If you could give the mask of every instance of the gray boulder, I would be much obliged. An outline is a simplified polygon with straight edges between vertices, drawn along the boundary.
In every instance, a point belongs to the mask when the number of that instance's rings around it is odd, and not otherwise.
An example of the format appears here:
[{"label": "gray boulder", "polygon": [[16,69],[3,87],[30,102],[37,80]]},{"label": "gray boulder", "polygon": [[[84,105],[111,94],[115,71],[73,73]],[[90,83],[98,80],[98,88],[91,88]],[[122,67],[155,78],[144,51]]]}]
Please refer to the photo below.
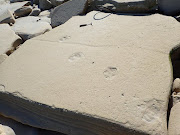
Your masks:
[{"label": "gray boulder", "polygon": [[177,15],[180,13],[180,0],[158,0],[158,4],[160,12],[166,15],[174,15],[172,16]]},{"label": "gray boulder", "polygon": [[53,6],[58,6],[67,1],[69,0],[50,0]]},{"label": "gray boulder", "polygon": [[50,1],[51,0],[39,0],[39,8],[43,10],[47,10],[52,8],[53,6]]},{"label": "gray boulder", "polygon": [[53,10],[50,15],[51,19],[51,23],[52,27],[55,27],[64,23],[68,20],[73,16],[80,15],[78,14],[83,14],[85,12],[87,5],[87,1],[89,0],[70,0],[70,1],[63,3],[65,4],[60,5]]},{"label": "gray boulder", "polygon": [[38,16],[41,12],[41,11],[38,7],[34,7],[36,8],[32,9],[31,14],[30,12],[29,16]]}]

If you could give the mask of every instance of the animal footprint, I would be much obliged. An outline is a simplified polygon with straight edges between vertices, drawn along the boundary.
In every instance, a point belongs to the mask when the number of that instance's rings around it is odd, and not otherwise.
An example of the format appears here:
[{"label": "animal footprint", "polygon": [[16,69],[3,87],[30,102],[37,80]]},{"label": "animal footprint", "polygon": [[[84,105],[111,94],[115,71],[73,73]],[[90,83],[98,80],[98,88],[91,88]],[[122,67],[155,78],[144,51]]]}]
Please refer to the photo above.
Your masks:
[{"label": "animal footprint", "polygon": [[58,41],[62,42],[71,38],[70,36],[65,36],[59,39],[61,40]]},{"label": "animal footprint", "polygon": [[68,60],[71,62],[74,62],[79,60],[85,57],[83,53],[82,52],[79,52],[72,54],[69,58]]},{"label": "animal footprint", "polygon": [[116,76],[118,72],[116,67],[108,67],[103,73],[105,78],[108,79],[112,79]]}]

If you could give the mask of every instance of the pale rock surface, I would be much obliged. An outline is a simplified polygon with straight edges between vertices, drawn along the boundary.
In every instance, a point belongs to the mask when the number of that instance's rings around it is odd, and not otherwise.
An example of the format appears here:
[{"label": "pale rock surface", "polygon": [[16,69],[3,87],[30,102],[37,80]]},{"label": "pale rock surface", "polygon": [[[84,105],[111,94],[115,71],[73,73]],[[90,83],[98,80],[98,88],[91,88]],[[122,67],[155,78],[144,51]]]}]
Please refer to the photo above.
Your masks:
[{"label": "pale rock surface", "polygon": [[12,28],[15,32],[17,34],[21,37],[22,37],[23,40],[26,40],[37,36],[43,34],[48,31],[52,29],[52,28],[48,22],[41,20],[41,18],[40,17],[28,16],[29,17],[25,17],[17,19],[16,18],[16,22],[12,27]]},{"label": "pale rock surface", "polygon": [[87,1],[89,0],[72,0],[68,1],[58,6],[52,11],[50,15],[51,19],[51,23],[52,27],[55,27],[64,23],[67,21],[73,16],[77,15],[82,14],[86,11],[88,2]]},{"label": "pale rock surface", "polygon": [[168,135],[179,135],[180,133],[180,127],[179,129],[180,125],[180,114],[179,116],[180,112],[180,102],[178,103],[172,107],[171,111],[170,116],[169,122]]},{"label": "pale rock surface", "polygon": [[0,124],[0,135],[16,135],[12,129],[10,127]]},{"label": "pale rock surface", "polygon": [[30,6],[24,6],[20,8],[15,11],[14,10],[14,15],[17,17],[22,17],[26,16],[30,14],[32,10],[32,7]]},{"label": "pale rock surface", "polygon": [[5,61],[5,60],[8,56],[5,54],[0,54],[0,64]]},{"label": "pale rock surface", "polygon": [[51,4],[50,0],[39,0],[39,8],[43,10],[48,10],[52,8],[52,4]]},{"label": "pale rock surface", "polygon": [[11,50],[12,50],[22,43],[22,41],[20,37],[16,35],[9,25],[7,24],[0,24],[0,54],[3,54]]},{"label": "pale rock surface", "polygon": [[12,24],[10,23],[15,23],[15,19],[11,11],[7,9],[8,10],[3,10],[0,14],[0,23],[7,23]]},{"label": "pale rock surface", "polygon": [[[146,16],[130,16],[118,15],[94,12],[92,12],[84,16],[74,17],[64,24],[41,36],[39,36],[25,42],[24,45],[6,59],[0,66],[0,112],[25,124],[73,135],[97,135],[101,134],[106,135],[143,135],[147,134],[156,135],[167,135],[167,111],[170,91],[173,79],[171,62],[169,58],[169,53],[175,45],[180,43],[180,23],[173,18],[157,14]],[[79,25],[92,23],[93,24],[83,27]],[[92,19],[96,13],[96,20]]]},{"label": "pale rock surface", "polygon": [[89,0],[90,6],[90,10],[102,10],[107,12],[124,13],[141,13],[154,12],[157,8],[157,1],[155,0]]},{"label": "pale rock surface", "polygon": [[163,14],[170,15],[174,15],[172,16],[176,15],[179,15],[180,13],[180,0],[158,0],[159,11],[160,10]]},{"label": "pale rock surface", "polygon": [[173,90],[174,92],[179,93],[180,91],[180,78],[176,78],[173,83]]},{"label": "pale rock surface", "polygon": [[45,16],[50,17],[51,10],[46,10],[42,11],[39,15],[40,16]]}]

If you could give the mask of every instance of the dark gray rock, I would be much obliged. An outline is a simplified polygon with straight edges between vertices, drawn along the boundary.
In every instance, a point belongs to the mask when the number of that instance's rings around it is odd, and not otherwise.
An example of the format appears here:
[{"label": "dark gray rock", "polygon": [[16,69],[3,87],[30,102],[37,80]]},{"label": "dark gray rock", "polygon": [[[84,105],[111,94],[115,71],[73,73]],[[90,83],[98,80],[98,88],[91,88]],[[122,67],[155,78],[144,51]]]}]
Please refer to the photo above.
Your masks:
[{"label": "dark gray rock", "polygon": [[24,6],[20,8],[15,11],[14,12],[15,17],[21,17],[26,16],[30,14],[32,10],[32,7],[30,6]]},{"label": "dark gray rock", "polygon": [[53,6],[58,6],[67,1],[69,0],[50,0]]},{"label": "dark gray rock", "polygon": [[85,11],[87,7],[87,1],[89,0],[70,0],[70,1],[63,3],[65,4],[60,5],[53,10],[50,15],[51,19],[51,23],[52,27],[55,27],[64,23],[69,20],[72,16],[77,16],[75,15],[83,14]]},{"label": "dark gray rock", "polygon": [[36,8],[35,7],[29,15],[30,16],[38,16],[40,14],[41,10],[37,7]]},{"label": "dark gray rock", "polygon": [[50,1],[51,0],[39,0],[39,8],[43,10],[48,10],[52,8],[53,6]]},{"label": "dark gray rock", "polygon": [[172,16],[180,14],[180,0],[158,0],[158,4],[160,12],[163,14],[168,15],[172,15]]}]

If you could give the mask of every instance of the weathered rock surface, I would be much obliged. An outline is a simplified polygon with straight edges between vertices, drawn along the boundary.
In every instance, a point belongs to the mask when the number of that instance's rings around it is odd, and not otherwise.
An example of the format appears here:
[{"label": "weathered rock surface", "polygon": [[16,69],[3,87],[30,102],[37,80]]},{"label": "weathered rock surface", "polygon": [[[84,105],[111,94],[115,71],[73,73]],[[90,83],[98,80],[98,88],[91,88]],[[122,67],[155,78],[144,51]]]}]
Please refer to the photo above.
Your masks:
[{"label": "weathered rock surface", "polygon": [[168,131],[168,135],[179,135],[180,133],[180,127],[179,129],[180,125],[180,114],[179,116],[180,112],[180,102],[178,103],[172,107],[170,115],[169,126]]},{"label": "weathered rock surface", "polygon": [[5,60],[8,56],[5,54],[0,54],[0,64],[5,61]]},{"label": "weathered rock surface", "polygon": [[0,135],[15,135],[14,131],[9,127],[4,125],[0,124]]},{"label": "weathered rock surface", "polygon": [[52,11],[48,10],[44,10],[46,11],[42,11],[39,15],[40,16],[45,16],[50,17],[50,12]]},{"label": "weathered rock surface", "polygon": [[53,6],[58,6],[67,1],[69,0],[50,0]]},{"label": "weathered rock surface", "polygon": [[[92,12],[85,16],[74,17],[64,24],[41,36],[29,40],[20,48],[6,59],[0,66],[0,82],[1,86],[0,99],[0,111],[5,115],[30,125],[74,135],[90,135],[94,134],[115,135],[123,134],[130,135],[139,135],[143,134],[160,135],[167,135],[167,109],[172,82],[172,71],[171,62],[169,59],[169,53],[174,46],[180,43],[180,23],[173,18],[157,14],[148,16],[135,16],[111,15],[103,13]],[[93,24],[83,27],[79,25],[92,23]],[[96,18],[100,20],[93,20],[94,13]]]},{"label": "weathered rock surface", "polygon": [[41,20],[41,18],[32,16],[27,16],[29,17],[25,17],[17,19],[15,24],[12,27],[12,28],[15,32],[17,34],[25,40],[32,38],[45,33],[46,32],[52,29],[52,28],[49,23],[46,22]]},{"label": "weathered rock surface", "polygon": [[163,14],[170,15],[179,15],[180,13],[180,1],[178,0],[158,0],[158,3],[159,9]]},{"label": "weathered rock surface", "polygon": [[26,16],[30,14],[32,10],[32,7],[30,6],[24,6],[20,8],[15,11],[14,10],[14,15],[17,17],[22,17]]},{"label": "weathered rock surface", "polygon": [[124,12],[127,13],[141,13],[154,12],[157,8],[157,1],[155,0],[90,0],[90,10],[102,10],[107,12],[124,13]]},{"label": "weathered rock surface", "polygon": [[7,23],[12,24],[10,23],[15,23],[15,19],[11,11],[9,10],[5,10],[1,12],[0,17],[0,23]]},{"label": "weathered rock surface", "polygon": [[68,20],[73,16],[81,14],[84,14],[82,13],[86,10],[87,4],[87,0],[71,0],[67,2],[66,2],[63,4],[58,6],[52,11],[50,16],[51,18],[51,23],[52,27],[55,27],[64,23]]},{"label": "weathered rock surface", "polygon": [[22,41],[20,37],[15,34],[13,30],[12,30],[8,24],[0,24],[0,54],[3,54],[11,50],[12,50],[20,44],[21,44]]},{"label": "weathered rock surface", "polygon": [[39,0],[39,8],[43,10],[47,10],[52,8],[52,4],[51,4],[50,0]]}]

